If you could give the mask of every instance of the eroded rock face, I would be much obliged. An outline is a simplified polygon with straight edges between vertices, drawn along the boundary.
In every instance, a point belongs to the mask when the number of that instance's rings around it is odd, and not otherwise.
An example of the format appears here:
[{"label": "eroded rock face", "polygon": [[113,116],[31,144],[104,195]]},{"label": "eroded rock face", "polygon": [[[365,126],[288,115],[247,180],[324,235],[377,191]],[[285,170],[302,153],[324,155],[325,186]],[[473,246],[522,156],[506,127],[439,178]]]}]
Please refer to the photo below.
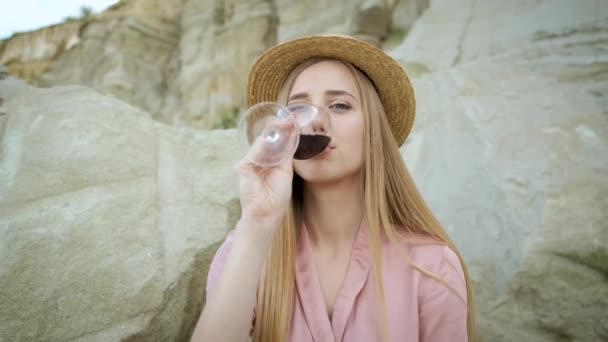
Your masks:
[{"label": "eroded rock face", "polygon": [[201,132],[186,128],[175,128],[159,123],[140,110],[89,89],[74,86],[36,89],[13,79],[0,80],[0,93],[6,113],[0,116],[2,152],[0,182],[0,295],[3,299],[0,309],[0,341],[42,340],[186,340],[202,304],[206,267],[217,245],[238,215],[234,173],[230,171],[237,155],[231,131]]},{"label": "eroded rock face", "polygon": [[189,0],[184,6],[181,22],[181,35],[174,59],[174,63],[180,66],[169,95],[172,100],[167,103],[161,115],[165,121],[178,125],[186,125],[202,128],[233,127],[240,109],[244,104],[244,92],[247,72],[252,60],[276,42],[276,34],[278,19],[274,2],[266,0],[246,1],[213,1]]},{"label": "eroded rock face", "polygon": [[608,327],[599,319],[608,309],[608,271],[603,265],[608,264],[608,230],[606,213],[608,189],[608,147],[607,93],[608,83],[605,77],[608,50],[600,43],[608,38],[608,21],[598,13],[600,3],[591,1],[582,8],[571,2],[529,3],[516,7],[500,2],[471,2],[464,4],[445,1],[435,3],[414,25],[410,34],[400,46],[390,51],[410,71],[417,94],[419,109],[413,133],[403,150],[407,162],[427,199],[468,260],[475,286],[480,332],[484,340],[519,341],[604,340],[608,335]]},{"label": "eroded rock face", "polygon": [[[0,299],[0,340],[118,340],[141,341],[186,340],[202,307],[206,269],[215,249],[239,216],[233,163],[240,155],[231,130],[205,132],[182,126],[210,127],[232,117],[216,114],[238,106],[244,91],[246,64],[269,45],[301,34],[339,30],[374,37],[385,29],[373,23],[387,14],[374,0],[349,5],[337,20],[336,3],[311,2],[318,16],[304,16],[301,3],[275,2],[185,1],[165,5],[160,1],[123,2],[81,29],[83,38],[50,73],[69,82],[69,61],[81,66],[71,70],[95,87],[127,100],[132,106],[84,87],[66,86],[40,89],[0,76]],[[608,326],[603,318],[608,310],[608,155],[607,51],[608,23],[599,1],[578,2],[566,1],[513,3],[501,1],[439,1],[415,1],[388,6],[393,21],[403,32],[390,33],[385,43],[411,76],[417,96],[417,119],[402,154],[419,188],[467,260],[474,283],[479,331],[483,341],[592,341],[608,339]],[[130,51],[122,40],[137,37],[138,45]],[[395,14],[409,7],[420,19]],[[161,112],[141,111],[142,103]],[[94,56],[101,50],[111,61]]]},{"label": "eroded rock face", "polygon": [[236,119],[245,104],[244,94],[248,71],[255,58],[272,45],[300,36],[333,32],[354,35],[377,44],[386,39],[391,27],[391,8],[380,1],[351,1],[347,2],[263,0],[247,1],[212,1],[188,0],[184,6],[181,23],[181,35],[178,54],[174,58],[174,64],[181,66],[174,86],[170,86],[167,104],[161,113],[162,121],[204,128],[233,127]]},{"label": "eroded rock face", "polygon": [[[467,260],[474,284],[479,324],[484,341],[553,341],[557,338],[585,340],[600,340],[606,337],[606,328],[598,319],[608,308],[607,264],[608,260],[608,232],[606,208],[608,204],[608,158],[598,157],[608,155],[608,121],[593,97],[573,84],[559,83],[533,75],[506,60],[500,62],[494,60],[473,63],[432,73],[415,80],[420,111],[413,132],[403,148],[403,156],[423,194]],[[548,99],[545,90],[551,88],[552,96]]]},{"label": "eroded rock face", "polygon": [[38,30],[33,32],[17,34],[5,41],[0,41],[0,65],[4,65],[13,76],[35,83],[49,68],[57,58],[77,45],[80,40],[79,31],[84,22],[73,22],[59,25],[56,25]]},{"label": "eroded rock face", "polygon": [[[303,35],[325,33],[340,33],[354,35],[378,45],[392,37],[391,42],[403,37],[404,31],[429,3],[423,0],[394,2],[356,0],[347,2],[266,0],[235,1],[229,0],[188,0],[154,1],[132,0],[121,2],[87,21],[37,32],[22,34],[6,43],[5,53],[0,53],[0,64],[7,64],[14,75],[39,85],[79,84],[86,85],[121,99],[152,114],[153,118],[172,125],[205,128],[220,128],[233,127],[239,112],[245,104],[244,93],[247,72],[257,56],[274,44]],[[44,58],[33,58],[23,50],[44,51]],[[393,21],[399,34],[391,36]],[[405,14],[404,18],[395,18],[393,12]],[[48,38],[48,32],[61,32]]]},{"label": "eroded rock face", "polygon": [[181,0],[169,1],[138,1],[122,2],[90,20],[80,30],[80,43],[71,50],[57,58],[50,69],[40,78],[39,83],[46,86],[62,84],[80,84],[92,87],[106,94],[110,94],[152,114],[156,117],[165,104],[165,95],[167,91],[167,80],[176,76],[170,61],[178,42],[180,31],[179,19],[181,14]]},{"label": "eroded rock face", "polygon": [[[330,33],[346,34],[356,36],[378,45],[386,39],[392,27],[392,14],[399,1],[360,0],[341,2],[318,0],[304,2],[291,0],[277,0],[276,4],[280,19],[280,24],[277,41],[281,42],[307,35]],[[404,1],[405,6],[416,1]]]}]

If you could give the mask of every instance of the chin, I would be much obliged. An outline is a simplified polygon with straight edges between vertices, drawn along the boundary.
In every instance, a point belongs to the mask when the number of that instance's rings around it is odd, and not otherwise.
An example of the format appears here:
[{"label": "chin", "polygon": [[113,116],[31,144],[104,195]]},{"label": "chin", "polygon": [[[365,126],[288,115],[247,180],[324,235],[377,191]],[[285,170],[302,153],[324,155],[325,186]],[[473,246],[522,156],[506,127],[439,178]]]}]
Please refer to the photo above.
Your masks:
[{"label": "chin", "polygon": [[352,177],[356,177],[360,172],[361,168],[345,169],[341,166],[338,170],[339,163],[335,163],[327,164],[322,162],[318,162],[314,160],[302,161],[298,162],[299,165],[294,165],[294,172],[303,179],[305,183],[320,184],[334,183]]}]

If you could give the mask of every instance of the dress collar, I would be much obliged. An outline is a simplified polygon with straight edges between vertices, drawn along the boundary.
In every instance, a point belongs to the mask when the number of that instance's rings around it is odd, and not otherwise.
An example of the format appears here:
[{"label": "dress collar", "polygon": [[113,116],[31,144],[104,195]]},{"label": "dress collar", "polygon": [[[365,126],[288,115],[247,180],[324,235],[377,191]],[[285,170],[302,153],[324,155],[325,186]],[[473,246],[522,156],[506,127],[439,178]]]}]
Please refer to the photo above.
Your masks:
[{"label": "dress collar", "polygon": [[368,279],[371,262],[371,256],[369,250],[368,225],[367,218],[364,217],[359,227],[355,241],[353,245],[345,277],[336,297],[331,322],[328,317],[317,273],[315,268],[313,254],[308,232],[303,222],[297,245],[296,270],[296,285],[298,294],[309,329],[315,341],[341,341],[350,315],[357,297]]}]

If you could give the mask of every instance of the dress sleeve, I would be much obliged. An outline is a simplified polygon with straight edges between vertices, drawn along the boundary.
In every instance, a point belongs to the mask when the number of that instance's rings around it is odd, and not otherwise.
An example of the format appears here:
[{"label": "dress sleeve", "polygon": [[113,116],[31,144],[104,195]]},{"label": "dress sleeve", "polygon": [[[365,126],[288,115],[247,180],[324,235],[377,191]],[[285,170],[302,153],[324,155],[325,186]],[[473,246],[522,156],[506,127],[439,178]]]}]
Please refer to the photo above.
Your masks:
[{"label": "dress sleeve", "polygon": [[[234,231],[230,231],[224,241],[220,246],[216,252],[214,256],[210,265],[207,277],[206,290],[206,298],[210,297],[218,284],[220,277],[227,259],[230,253],[234,239]],[[252,335],[255,321],[255,307],[252,318],[252,322],[250,330],[250,336]]]},{"label": "dress sleeve", "polygon": [[467,294],[464,273],[460,261],[456,253],[447,246],[442,246],[442,257],[437,267],[431,271],[447,282],[459,295],[432,277],[423,275],[420,285],[420,291],[421,297],[419,307],[420,331],[420,341],[424,342],[443,341],[464,342],[468,341],[467,328]]}]

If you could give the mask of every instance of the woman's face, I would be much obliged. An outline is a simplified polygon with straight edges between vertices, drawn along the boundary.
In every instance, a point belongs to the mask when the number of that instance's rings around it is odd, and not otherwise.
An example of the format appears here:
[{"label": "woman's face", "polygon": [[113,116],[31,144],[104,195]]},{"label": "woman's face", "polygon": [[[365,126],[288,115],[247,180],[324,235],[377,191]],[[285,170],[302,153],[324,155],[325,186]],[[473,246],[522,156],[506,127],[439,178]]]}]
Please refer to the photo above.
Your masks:
[{"label": "woman's face", "polygon": [[[331,121],[331,141],[328,148],[321,154],[311,159],[305,160],[294,160],[294,171],[308,183],[324,183],[338,181],[347,177],[357,176],[363,165],[364,159],[363,149],[364,143],[364,120],[361,103],[361,97],[354,77],[349,69],[341,63],[334,61],[323,61],[312,65],[303,71],[296,79],[288,99],[288,104],[303,102],[312,104],[322,111],[326,111]],[[314,125],[327,125],[327,122],[315,122]]]}]

